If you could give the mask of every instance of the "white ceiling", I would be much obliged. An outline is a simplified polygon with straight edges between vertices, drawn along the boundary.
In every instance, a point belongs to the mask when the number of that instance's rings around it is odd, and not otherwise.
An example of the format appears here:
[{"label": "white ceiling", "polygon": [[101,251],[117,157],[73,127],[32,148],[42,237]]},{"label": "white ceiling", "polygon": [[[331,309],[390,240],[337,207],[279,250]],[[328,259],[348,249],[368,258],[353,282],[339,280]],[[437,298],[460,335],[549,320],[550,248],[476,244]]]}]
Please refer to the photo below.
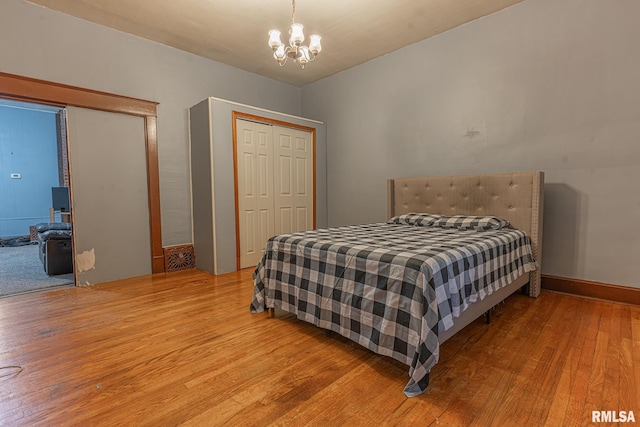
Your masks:
[{"label": "white ceiling", "polygon": [[223,63],[298,86],[318,80],[515,4],[523,0],[296,0],[296,21],[304,25],[306,36],[316,33],[322,36],[323,49],[317,60],[309,64],[302,70],[294,63],[289,62],[283,67],[278,66],[267,43],[269,30],[275,28],[281,31],[285,43],[291,22],[292,0],[28,0],[33,3],[199,55]]}]

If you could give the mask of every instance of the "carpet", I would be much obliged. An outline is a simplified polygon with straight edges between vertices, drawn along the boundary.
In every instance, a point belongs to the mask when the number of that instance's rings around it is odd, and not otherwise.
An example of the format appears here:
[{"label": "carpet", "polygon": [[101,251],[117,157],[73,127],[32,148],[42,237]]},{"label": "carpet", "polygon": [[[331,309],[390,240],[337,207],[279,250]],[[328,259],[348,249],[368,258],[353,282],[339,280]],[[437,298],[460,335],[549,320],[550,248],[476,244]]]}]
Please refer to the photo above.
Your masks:
[{"label": "carpet", "polygon": [[0,247],[0,297],[17,294],[35,291],[53,287],[70,285],[74,283],[74,277],[73,273],[51,276],[47,275],[39,258],[37,244],[32,244],[13,247]]}]

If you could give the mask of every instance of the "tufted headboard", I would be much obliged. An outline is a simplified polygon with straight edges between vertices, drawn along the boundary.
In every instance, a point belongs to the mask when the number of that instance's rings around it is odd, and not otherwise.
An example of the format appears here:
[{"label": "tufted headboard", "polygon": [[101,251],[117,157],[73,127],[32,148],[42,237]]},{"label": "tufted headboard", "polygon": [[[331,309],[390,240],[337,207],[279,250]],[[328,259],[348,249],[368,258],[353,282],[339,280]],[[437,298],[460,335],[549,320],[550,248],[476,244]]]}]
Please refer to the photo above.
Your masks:
[{"label": "tufted headboard", "polygon": [[[539,171],[496,174],[466,175],[389,179],[387,186],[387,213],[389,218],[396,215],[413,212],[421,212],[448,215],[489,215],[501,217],[509,221],[512,226],[526,232],[531,237],[534,257],[541,265],[541,251],[544,173]],[[529,296],[536,297],[540,292],[540,267],[535,271],[530,273],[529,286]]]}]

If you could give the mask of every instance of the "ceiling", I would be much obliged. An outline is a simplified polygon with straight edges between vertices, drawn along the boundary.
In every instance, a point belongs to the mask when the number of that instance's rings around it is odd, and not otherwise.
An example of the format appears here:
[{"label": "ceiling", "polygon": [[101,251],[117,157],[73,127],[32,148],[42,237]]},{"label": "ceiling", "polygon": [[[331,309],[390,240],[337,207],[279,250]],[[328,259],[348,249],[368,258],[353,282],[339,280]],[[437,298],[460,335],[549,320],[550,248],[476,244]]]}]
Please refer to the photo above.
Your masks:
[{"label": "ceiling", "polygon": [[316,60],[302,69],[290,61],[283,67],[278,66],[268,45],[268,31],[273,28],[280,30],[285,44],[292,17],[292,5],[290,0],[28,0],[33,3],[204,57],[297,86],[302,86],[352,67],[429,37],[518,3],[523,0],[296,0],[296,21],[304,25],[305,36],[316,33],[322,36],[322,51]]}]

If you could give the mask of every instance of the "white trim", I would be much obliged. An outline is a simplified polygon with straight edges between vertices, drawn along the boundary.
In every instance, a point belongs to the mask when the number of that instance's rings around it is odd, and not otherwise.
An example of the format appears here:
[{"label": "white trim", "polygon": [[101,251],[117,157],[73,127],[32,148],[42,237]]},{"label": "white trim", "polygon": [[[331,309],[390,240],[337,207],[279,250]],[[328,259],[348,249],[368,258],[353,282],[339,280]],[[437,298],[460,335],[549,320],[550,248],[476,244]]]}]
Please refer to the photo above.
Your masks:
[{"label": "white trim", "polygon": [[270,110],[258,107],[252,106],[214,97],[209,97],[209,100],[216,100],[225,103],[255,110],[265,112],[279,116],[284,116],[295,119],[324,125],[324,122],[302,117]]},{"label": "white trim", "polygon": [[194,222],[193,191],[192,156],[192,150],[191,127],[191,109],[188,109],[187,125],[188,127],[188,159],[189,181],[190,208],[191,234],[191,245],[195,246]]},{"label": "white trim", "polygon": [[207,101],[208,113],[209,119],[207,120],[209,129],[210,155],[209,163],[210,161],[211,197],[212,221],[212,231],[213,269],[214,274],[218,274],[218,263],[216,233],[216,217],[215,194],[215,182],[214,178],[215,174],[214,165],[214,155],[213,132],[213,121],[211,118],[213,110],[212,100],[211,96]]}]

